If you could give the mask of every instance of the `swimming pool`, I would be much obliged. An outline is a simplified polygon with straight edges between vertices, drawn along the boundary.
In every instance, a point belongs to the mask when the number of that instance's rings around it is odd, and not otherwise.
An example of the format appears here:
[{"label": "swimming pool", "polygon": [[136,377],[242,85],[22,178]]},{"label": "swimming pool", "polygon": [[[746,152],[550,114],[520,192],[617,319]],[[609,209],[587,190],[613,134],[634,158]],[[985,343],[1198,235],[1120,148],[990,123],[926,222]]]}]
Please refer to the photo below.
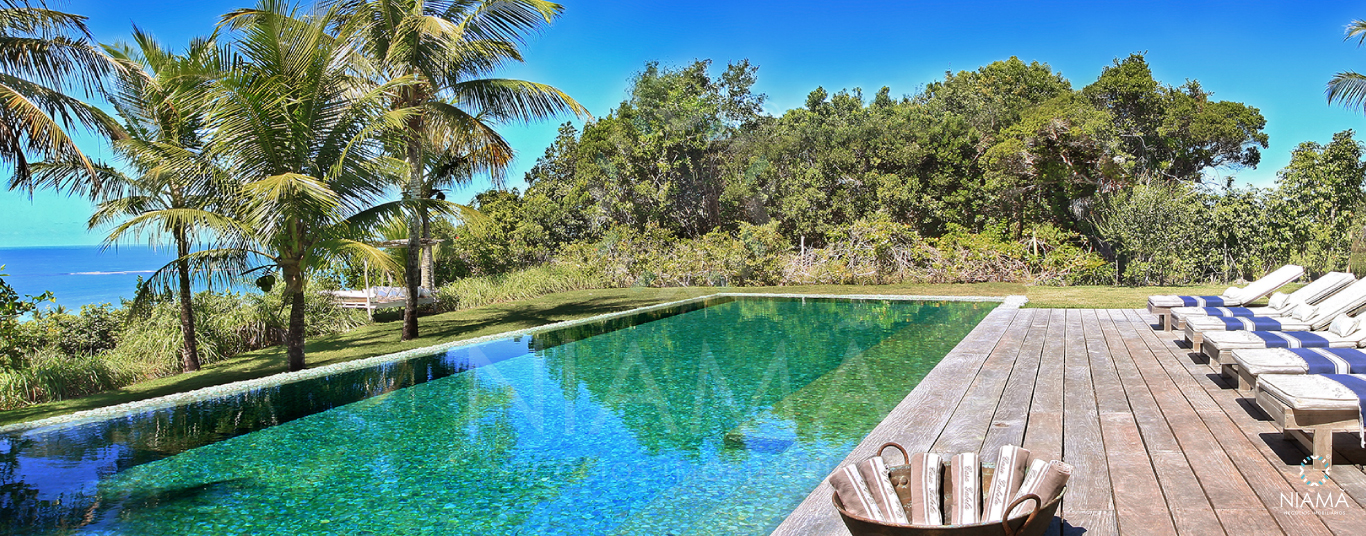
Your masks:
[{"label": "swimming pool", "polygon": [[718,297],[628,316],[451,349],[432,355],[125,417],[0,436],[0,530],[26,534],[691,534],[762,534],[772,530],[996,303]]}]

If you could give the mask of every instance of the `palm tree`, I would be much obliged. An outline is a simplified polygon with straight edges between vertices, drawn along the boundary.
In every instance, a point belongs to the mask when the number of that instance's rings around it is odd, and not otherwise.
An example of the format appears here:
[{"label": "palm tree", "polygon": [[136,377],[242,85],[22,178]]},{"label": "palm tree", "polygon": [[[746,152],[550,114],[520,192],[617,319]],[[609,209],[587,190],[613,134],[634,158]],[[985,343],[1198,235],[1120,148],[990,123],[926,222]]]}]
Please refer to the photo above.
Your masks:
[{"label": "palm tree", "polygon": [[308,276],[313,270],[345,255],[360,256],[383,268],[397,270],[382,251],[353,239],[402,211],[398,202],[377,205],[400,164],[384,157],[378,134],[397,129],[408,118],[407,110],[390,110],[386,103],[412,80],[403,78],[375,83],[376,76],[351,36],[357,35],[335,6],[302,13],[278,0],[263,0],[254,8],[235,11],[224,16],[224,24],[238,33],[235,45],[242,63],[216,82],[211,94],[216,103],[208,118],[209,155],[225,164],[240,185],[243,203],[232,215],[234,224],[212,224],[224,247],[191,253],[187,260],[241,274],[253,259],[263,259],[283,276],[285,299],[291,305],[286,342],[289,371],[304,369],[305,295]]},{"label": "palm tree", "polygon": [[[1327,85],[1326,94],[1329,104],[1338,103],[1349,108],[1362,108],[1366,103],[1366,75],[1355,71],[1347,71],[1336,73]],[[1366,43],[1366,20],[1359,20],[1354,21],[1347,26],[1345,40],[1358,38],[1358,47]]]},{"label": "palm tree", "polygon": [[74,126],[80,125],[111,138],[120,134],[113,120],[98,109],[64,93],[62,88],[71,85],[89,92],[98,86],[101,77],[118,67],[92,43],[83,17],[48,9],[42,0],[0,0],[0,164],[12,165],[14,173],[8,188],[32,191],[30,157],[83,163],[91,180],[98,175],[67,132]]},{"label": "palm tree", "polygon": [[359,31],[364,53],[377,67],[376,75],[383,79],[407,76],[414,81],[390,96],[390,110],[411,110],[402,126],[401,144],[395,151],[408,164],[408,177],[402,195],[409,220],[405,279],[407,294],[402,340],[418,337],[417,306],[422,238],[427,235],[426,200],[440,190],[439,185],[428,180],[428,163],[438,160],[427,157],[428,152],[458,155],[468,160],[456,167],[466,171],[489,170],[497,181],[512,155],[512,149],[493,127],[494,122],[539,120],[567,111],[586,117],[589,112],[565,93],[549,85],[525,81],[485,77],[505,64],[524,61],[518,49],[525,35],[551,23],[562,11],[560,4],[539,0],[334,0],[327,3],[353,14],[351,18]]},{"label": "palm tree", "polygon": [[[503,181],[504,173],[512,158],[512,153],[503,150],[507,143],[500,137],[493,139],[480,135],[471,137],[468,132],[450,132],[430,128],[427,132],[431,149],[424,151],[423,184],[416,195],[422,242],[421,287],[435,289],[433,246],[428,242],[431,238],[431,208],[439,208],[443,214],[454,215],[464,222],[481,221],[486,217],[470,206],[446,202],[446,192],[470,184],[476,174],[487,173],[500,185]],[[410,240],[409,223],[402,226],[405,239]]]},{"label": "palm tree", "polygon": [[[120,222],[106,238],[106,246],[144,235],[154,243],[160,236],[169,235],[178,257],[161,270],[174,269],[178,291],[183,342],[181,352],[183,370],[187,372],[200,369],[191,290],[190,267],[186,259],[206,217],[226,226],[226,219],[214,213],[214,207],[223,202],[222,175],[204,155],[204,119],[208,111],[205,89],[227,69],[230,61],[226,50],[218,48],[213,37],[193,40],[184,56],[173,54],[135,26],[133,34],[137,48],[122,43],[104,48],[121,67],[104,99],[112,104],[126,137],[112,142],[114,155],[134,174],[126,174],[119,168],[72,159],[34,164],[33,183],[79,193],[100,201],[88,225],[92,229]],[[88,181],[87,167],[94,167],[98,180]]]}]

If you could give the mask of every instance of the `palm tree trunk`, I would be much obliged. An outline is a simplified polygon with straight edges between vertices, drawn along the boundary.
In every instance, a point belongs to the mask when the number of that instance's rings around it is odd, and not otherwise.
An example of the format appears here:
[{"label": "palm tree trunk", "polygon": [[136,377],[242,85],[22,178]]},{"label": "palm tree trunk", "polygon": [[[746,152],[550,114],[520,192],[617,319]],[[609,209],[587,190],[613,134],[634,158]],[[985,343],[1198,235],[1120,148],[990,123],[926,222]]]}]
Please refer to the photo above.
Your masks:
[{"label": "palm tree trunk", "polygon": [[183,259],[176,261],[179,283],[180,317],[183,340],[182,354],[183,372],[198,371],[201,367],[197,350],[197,341],[188,264],[183,257],[189,254],[189,245],[183,228],[177,228],[174,232],[174,238],[177,244],[178,255]]},{"label": "palm tree trunk", "polygon": [[304,348],[305,340],[305,283],[302,272],[297,266],[284,266],[282,270],[286,284],[285,297],[290,303],[290,310],[288,330],[286,336],[288,370],[292,372],[306,368]]},{"label": "palm tree trunk", "polygon": [[430,291],[435,290],[434,281],[434,255],[433,246],[427,242],[431,239],[430,218],[427,208],[424,207],[419,210],[421,222],[423,244],[422,249],[421,280],[421,286]]},{"label": "palm tree trunk", "polygon": [[409,136],[407,150],[407,160],[410,166],[410,182],[404,196],[413,204],[408,207],[409,215],[408,233],[409,237],[405,266],[406,299],[404,317],[404,322],[401,340],[411,340],[419,336],[417,315],[421,249],[420,243],[421,223],[416,206],[422,187],[422,140],[419,134],[422,129],[421,117],[416,115],[408,119]]}]

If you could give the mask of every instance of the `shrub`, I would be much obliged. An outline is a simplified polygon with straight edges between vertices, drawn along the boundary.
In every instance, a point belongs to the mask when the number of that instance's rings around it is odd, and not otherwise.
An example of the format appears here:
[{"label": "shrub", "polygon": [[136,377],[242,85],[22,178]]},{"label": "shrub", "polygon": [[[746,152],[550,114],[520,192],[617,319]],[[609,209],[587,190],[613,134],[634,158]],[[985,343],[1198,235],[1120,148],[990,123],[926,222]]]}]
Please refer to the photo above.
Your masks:
[{"label": "shrub", "polygon": [[57,348],[42,348],[25,353],[18,367],[0,370],[0,410],[12,409],[36,403],[59,400],[87,395],[121,386],[131,382],[134,376],[129,371],[121,369],[108,359],[97,355],[70,356],[62,353]]},{"label": "shrub", "polygon": [[35,311],[33,320],[23,323],[21,335],[31,347],[43,348],[54,347],[64,355],[83,356],[94,355],[115,347],[119,333],[126,319],[126,310],[108,303],[96,305],[83,305],[77,314],[70,314],[65,308],[57,307],[47,311]]},{"label": "shrub", "polygon": [[[35,319],[18,325],[26,349],[11,358],[11,367],[0,369],[0,410],[81,396],[144,380],[178,373],[182,369],[180,352],[183,345],[178,301],[167,296],[157,297],[136,312],[106,304],[82,307],[78,315],[59,310],[37,314]],[[201,364],[212,364],[252,350],[280,344],[284,338],[287,315],[280,289],[267,294],[201,291],[194,296],[197,341]],[[369,321],[363,312],[336,307],[328,296],[312,292],[306,296],[307,337],[314,337],[351,330]]]},{"label": "shrub", "polygon": [[442,286],[435,292],[437,311],[451,311],[472,308],[495,303],[531,298],[558,292],[608,287],[606,280],[599,275],[594,268],[563,263],[557,263],[504,274],[462,278]]},{"label": "shrub", "polygon": [[[283,302],[282,288],[269,293],[201,292],[194,296],[197,342],[201,364],[206,365],[231,358],[241,353],[284,343],[288,311]],[[179,303],[175,299],[153,303],[146,314],[130,324],[121,337],[119,345],[108,353],[108,358],[121,363],[120,367],[134,372],[138,380],[175,374],[181,370],[180,350],[184,341],[179,318]],[[306,293],[306,337],[315,337],[347,331],[369,322],[364,312],[336,307],[328,296],[315,292]]]}]

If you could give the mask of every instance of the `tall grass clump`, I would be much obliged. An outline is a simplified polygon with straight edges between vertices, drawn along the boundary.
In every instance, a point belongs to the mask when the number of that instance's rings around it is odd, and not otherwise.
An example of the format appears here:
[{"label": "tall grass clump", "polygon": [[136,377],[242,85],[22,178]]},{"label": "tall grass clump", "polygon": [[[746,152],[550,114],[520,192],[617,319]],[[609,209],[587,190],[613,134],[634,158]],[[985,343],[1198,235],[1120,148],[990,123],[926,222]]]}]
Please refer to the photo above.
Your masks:
[{"label": "tall grass clump", "polygon": [[0,371],[0,409],[12,409],[37,403],[78,397],[122,386],[131,382],[133,377],[101,355],[66,355],[53,346],[24,353],[20,361]]},{"label": "tall grass clump", "polygon": [[[282,344],[286,333],[288,312],[280,292],[265,293],[201,292],[194,297],[196,327],[201,363],[207,366],[245,352]],[[122,332],[120,343],[105,356],[119,368],[133,374],[136,381],[172,375],[181,371],[179,350],[183,342],[183,334],[180,328],[178,304],[172,300],[161,300],[152,305],[142,320],[132,323]],[[368,320],[363,312],[336,307],[328,296],[317,293],[306,293],[306,337],[313,337],[343,332],[365,324]]]},{"label": "tall grass clump", "polygon": [[502,274],[462,278],[441,286],[435,293],[437,310],[445,312],[478,307],[489,304],[533,298],[553,293],[609,287],[601,272],[593,267],[563,263],[555,263]]},{"label": "tall grass clump", "polygon": [[[0,372],[0,410],[83,396],[145,380],[181,373],[180,349],[183,343],[178,303],[168,296],[159,296],[135,307],[127,301],[122,308],[110,305],[86,306],[74,314],[60,308],[34,314],[34,318],[21,323],[16,331],[16,342],[26,350],[10,357]],[[281,292],[251,293],[203,291],[193,297],[201,363],[208,365],[253,350],[281,344],[286,334],[288,312]],[[369,322],[364,312],[337,307],[327,295],[309,292],[305,299],[308,338],[348,331]]]}]

